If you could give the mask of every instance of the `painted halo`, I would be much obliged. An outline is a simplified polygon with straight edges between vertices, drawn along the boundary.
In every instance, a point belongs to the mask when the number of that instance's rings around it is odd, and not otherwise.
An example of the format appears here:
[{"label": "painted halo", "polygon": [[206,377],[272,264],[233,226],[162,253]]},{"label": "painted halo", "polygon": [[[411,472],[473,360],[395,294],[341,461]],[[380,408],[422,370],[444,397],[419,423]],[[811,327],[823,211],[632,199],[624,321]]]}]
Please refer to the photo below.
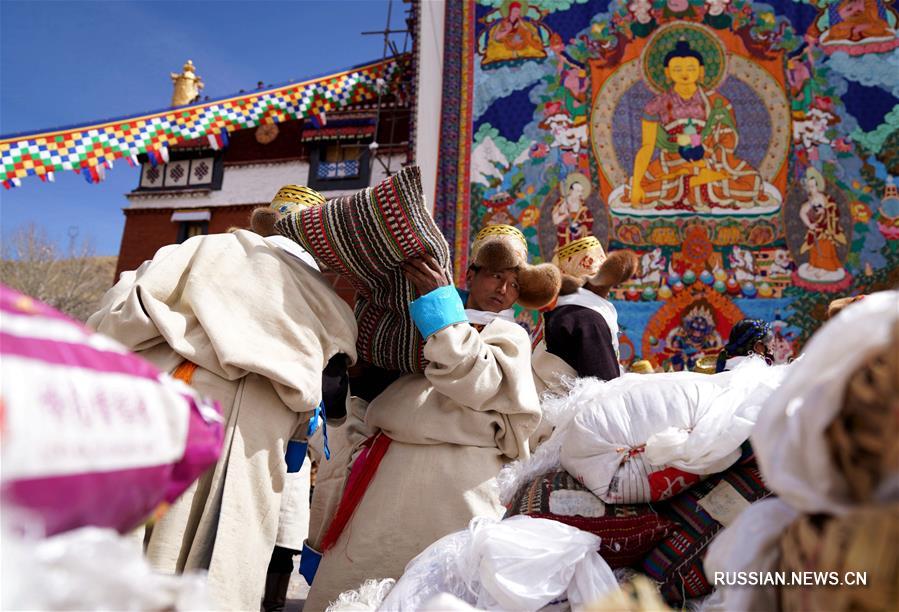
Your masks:
[{"label": "painted halo", "polygon": [[689,23],[677,22],[659,28],[652,36],[641,53],[640,62],[645,82],[656,93],[663,93],[669,89],[670,85],[664,73],[664,58],[681,39],[687,41],[692,49],[701,54],[703,58],[705,76],[700,85],[707,90],[716,88],[723,80],[727,73],[727,53],[721,40],[705,26]]}]

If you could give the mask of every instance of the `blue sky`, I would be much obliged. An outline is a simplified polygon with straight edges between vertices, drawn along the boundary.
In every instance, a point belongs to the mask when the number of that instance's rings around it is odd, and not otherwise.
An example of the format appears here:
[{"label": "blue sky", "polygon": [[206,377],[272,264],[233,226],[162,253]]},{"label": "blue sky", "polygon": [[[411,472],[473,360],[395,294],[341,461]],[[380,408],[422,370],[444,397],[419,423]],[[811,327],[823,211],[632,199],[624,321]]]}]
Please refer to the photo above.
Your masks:
[{"label": "blue sky", "polygon": [[[178,71],[186,59],[192,59],[205,83],[203,94],[213,98],[255,88],[258,81],[273,84],[331,72],[382,57],[382,36],[362,36],[360,32],[383,29],[387,18],[388,0],[206,1],[104,1],[82,2],[0,0],[0,135],[46,129],[164,108],[169,104],[172,88],[168,73]],[[55,183],[41,183],[35,176],[23,179],[21,187],[7,191],[0,188],[0,230],[4,236],[31,222],[43,226],[51,238],[65,245],[70,228],[77,228],[79,237],[93,240],[98,255],[117,255],[124,221],[125,193],[137,186],[138,172],[122,160],[106,173],[106,181],[92,186],[74,172],[57,172]],[[401,30],[406,6],[399,0],[394,0],[392,26]]]}]

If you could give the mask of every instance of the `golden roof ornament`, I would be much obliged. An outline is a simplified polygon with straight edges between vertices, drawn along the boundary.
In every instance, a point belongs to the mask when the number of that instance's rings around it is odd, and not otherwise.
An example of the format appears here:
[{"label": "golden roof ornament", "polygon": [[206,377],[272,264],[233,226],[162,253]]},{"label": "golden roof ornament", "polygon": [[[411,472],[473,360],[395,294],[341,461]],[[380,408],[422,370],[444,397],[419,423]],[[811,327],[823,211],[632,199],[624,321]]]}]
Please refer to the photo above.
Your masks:
[{"label": "golden roof ornament", "polygon": [[182,73],[171,73],[171,78],[174,84],[174,88],[171,105],[175,107],[187,105],[197,100],[204,85],[200,77],[196,74],[194,65],[190,59],[184,65],[182,69]]}]

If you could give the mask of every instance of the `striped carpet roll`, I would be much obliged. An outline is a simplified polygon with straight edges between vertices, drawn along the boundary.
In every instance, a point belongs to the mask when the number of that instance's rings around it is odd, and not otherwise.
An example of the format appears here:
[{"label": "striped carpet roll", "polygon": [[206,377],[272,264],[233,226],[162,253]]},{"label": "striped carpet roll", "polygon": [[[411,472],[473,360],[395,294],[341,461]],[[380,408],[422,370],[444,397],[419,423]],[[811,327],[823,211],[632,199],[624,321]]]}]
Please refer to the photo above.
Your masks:
[{"label": "striped carpet roll", "polygon": [[338,197],[319,207],[307,208],[286,216],[276,226],[279,232],[294,240],[331,269],[349,280],[358,293],[355,312],[359,327],[357,347],[362,359],[382,368],[407,372],[422,372],[426,364],[423,355],[423,340],[409,316],[408,303],[417,297],[414,288],[405,278],[398,264],[410,257],[429,252],[452,277],[448,244],[434,223],[427,209],[422,189],[419,168],[412,166],[374,186],[349,196]]}]

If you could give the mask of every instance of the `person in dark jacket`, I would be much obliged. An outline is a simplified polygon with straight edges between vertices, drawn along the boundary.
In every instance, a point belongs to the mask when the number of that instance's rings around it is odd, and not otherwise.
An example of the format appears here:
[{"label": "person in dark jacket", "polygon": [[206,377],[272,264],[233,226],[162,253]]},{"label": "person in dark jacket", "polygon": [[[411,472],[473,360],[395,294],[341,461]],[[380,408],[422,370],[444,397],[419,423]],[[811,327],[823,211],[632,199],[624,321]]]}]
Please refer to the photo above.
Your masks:
[{"label": "person in dark jacket", "polygon": [[594,377],[604,380],[610,380],[621,375],[618,351],[618,321],[616,308],[607,298],[612,288],[632,277],[636,271],[638,263],[636,255],[629,251],[616,251],[607,256],[596,237],[590,236],[568,244],[557,252],[554,262],[562,271],[563,279],[562,289],[554,309],[544,314],[547,351],[561,358],[574,369],[579,377]]}]

